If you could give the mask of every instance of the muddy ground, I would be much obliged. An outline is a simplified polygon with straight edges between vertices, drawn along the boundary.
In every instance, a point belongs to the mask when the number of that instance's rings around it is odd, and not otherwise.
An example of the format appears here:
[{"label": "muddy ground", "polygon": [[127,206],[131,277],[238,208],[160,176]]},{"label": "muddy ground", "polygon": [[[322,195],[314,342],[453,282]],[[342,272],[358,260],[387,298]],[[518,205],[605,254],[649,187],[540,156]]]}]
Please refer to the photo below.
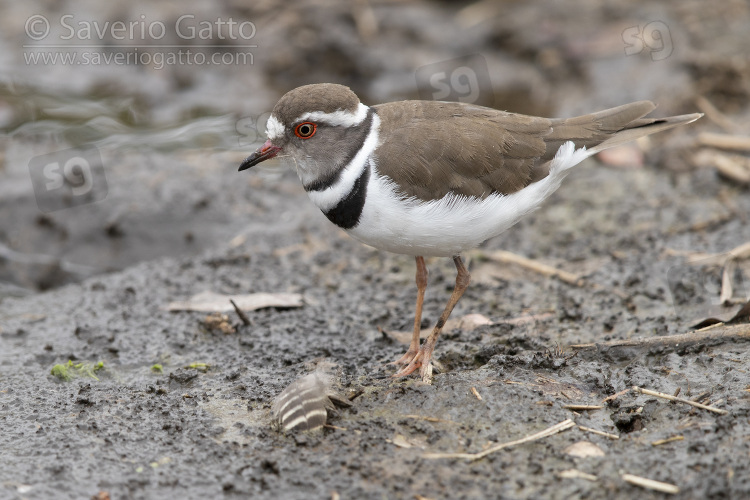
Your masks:
[{"label": "muddy ground", "polygon": [[[424,498],[659,498],[668,495],[625,482],[624,473],[677,485],[676,498],[745,498],[750,496],[750,443],[748,325],[743,323],[697,332],[692,325],[712,315],[728,320],[750,293],[750,261],[738,257],[726,273],[734,288],[730,306],[718,303],[727,252],[750,241],[748,186],[718,174],[698,135],[703,132],[748,136],[750,11],[744,2],[575,2],[563,4],[478,2],[470,7],[437,2],[258,5],[186,4],[179,13],[162,4],[103,7],[77,1],[65,6],[81,20],[162,19],[167,24],[183,13],[254,20],[258,29],[253,67],[169,67],[157,71],[141,66],[43,67],[23,64],[24,22],[35,13],[58,19],[68,11],[33,3],[8,4],[2,24],[3,74],[0,192],[0,498]],[[406,350],[397,333],[410,330],[416,289],[413,258],[378,252],[353,241],[329,223],[307,199],[294,173],[271,164],[238,175],[236,165],[259,141],[248,128],[287,89],[317,80],[350,84],[367,103],[420,96],[414,77],[422,66],[478,53],[488,66],[491,105],[514,111],[566,116],[642,98],[659,101],[661,115],[710,110],[700,122],[578,166],[542,209],[466,257],[474,280],[452,316],[483,315],[488,324],[464,322],[442,336],[434,353],[439,366],[431,386],[413,377],[393,380],[391,362]],[[100,152],[108,188],[100,201],[43,213],[51,199],[34,191],[27,167],[32,157],[86,144]],[[329,428],[309,434],[282,435],[271,426],[270,408],[274,397],[323,358],[338,365],[337,390],[354,404],[331,415]],[[166,305],[206,290],[228,294],[302,293],[303,307],[248,311],[249,326],[231,311],[222,327],[212,327],[202,312],[167,312]],[[427,259],[430,272],[423,327],[435,322],[450,292],[455,274],[450,259]],[[428,457],[435,453],[472,453],[533,434],[567,419],[610,436],[574,428],[476,460]],[[627,57],[624,30],[654,22],[673,47],[668,57],[654,48]],[[512,252],[576,275],[576,283],[496,260],[496,250]],[[721,414],[629,391],[632,386],[673,394],[727,411]],[[69,364],[67,381],[50,374],[54,366]],[[593,444],[582,458],[570,446],[581,441]],[[591,410],[566,409],[571,404],[602,406]]]}]

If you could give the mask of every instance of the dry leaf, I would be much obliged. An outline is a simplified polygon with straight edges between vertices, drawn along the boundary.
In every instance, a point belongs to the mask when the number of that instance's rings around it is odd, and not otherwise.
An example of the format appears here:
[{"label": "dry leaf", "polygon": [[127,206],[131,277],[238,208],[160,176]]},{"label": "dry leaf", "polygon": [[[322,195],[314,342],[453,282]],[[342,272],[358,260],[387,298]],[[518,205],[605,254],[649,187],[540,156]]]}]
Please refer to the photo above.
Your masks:
[{"label": "dry leaf", "polygon": [[448,332],[457,329],[467,331],[471,331],[481,326],[495,324],[488,318],[481,314],[469,314],[462,317],[447,320],[443,331]]},{"label": "dry leaf", "polygon": [[395,434],[392,439],[385,440],[398,447],[407,449],[411,448],[415,448],[424,449],[424,445],[415,439],[410,439],[403,435],[399,434]]},{"label": "dry leaf", "polygon": [[234,309],[229,299],[233,300],[242,311],[251,311],[270,307],[283,308],[295,308],[303,306],[303,299],[301,294],[291,293],[259,293],[240,295],[226,295],[208,291],[204,291],[185,301],[177,301],[169,303],[165,309],[169,311],[229,312]]},{"label": "dry leaf", "polygon": [[[447,333],[457,329],[465,331],[471,331],[481,326],[496,324],[485,316],[480,314],[469,314],[462,317],[448,320],[443,327],[443,333]],[[410,343],[413,332],[395,331],[380,329],[382,333],[402,344],[408,344]],[[432,331],[432,327],[420,330],[420,339],[426,339]]]},{"label": "dry leaf", "polygon": [[747,301],[737,312],[733,317],[725,321],[714,317],[708,318],[692,326],[693,329],[701,329],[715,324],[722,323],[729,325],[737,323],[741,323],[750,321],[750,301]]},{"label": "dry leaf", "polygon": [[547,313],[534,314],[536,315],[527,314],[513,318],[498,321],[498,323],[504,324],[515,325],[513,326],[521,325],[534,324],[538,321],[542,321],[548,319],[553,318],[557,316],[557,314],[553,312],[545,312]]},{"label": "dry leaf", "polygon": [[400,434],[397,434],[391,439],[391,443],[399,447],[409,449],[407,448],[412,448],[414,445],[408,441],[406,437]]},{"label": "dry leaf", "polygon": [[207,330],[228,334],[236,333],[236,330],[230,321],[228,315],[221,313],[211,313],[203,319],[201,323]]}]

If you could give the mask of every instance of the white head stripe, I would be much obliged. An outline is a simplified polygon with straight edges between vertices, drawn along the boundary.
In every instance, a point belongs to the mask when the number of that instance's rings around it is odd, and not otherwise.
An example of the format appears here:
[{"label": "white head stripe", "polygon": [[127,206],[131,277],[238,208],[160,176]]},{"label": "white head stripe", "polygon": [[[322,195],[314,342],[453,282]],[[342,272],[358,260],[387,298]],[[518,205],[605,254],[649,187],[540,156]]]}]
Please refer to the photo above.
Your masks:
[{"label": "white head stripe", "polygon": [[356,113],[344,110],[339,110],[329,113],[318,111],[305,113],[298,117],[293,123],[308,121],[322,122],[332,126],[344,126],[348,127],[358,125],[364,121],[368,113],[369,107],[361,103],[359,103]]},{"label": "white head stripe", "polygon": [[267,122],[266,130],[266,134],[267,138],[271,140],[279,138],[284,135],[284,126],[275,116],[271,115]]}]

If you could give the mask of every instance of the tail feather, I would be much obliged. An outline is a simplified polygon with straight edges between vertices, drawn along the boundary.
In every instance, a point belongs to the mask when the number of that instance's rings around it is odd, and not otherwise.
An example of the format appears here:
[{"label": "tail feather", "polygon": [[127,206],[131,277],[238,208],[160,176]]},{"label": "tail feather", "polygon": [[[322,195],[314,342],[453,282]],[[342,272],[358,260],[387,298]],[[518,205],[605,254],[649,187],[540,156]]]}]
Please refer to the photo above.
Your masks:
[{"label": "tail feather", "polygon": [[539,159],[532,172],[532,183],[544,178],[549,174],[552,161],[564,145],[569,142],[578,150],[584,150],[587,157],[609,148],[617,146],[650,134],[666,130],[695,121],[704,115],[698,113],[662,118],[643,118],[657,107],[651,101],[639,101],[586,115],[567,119],[551,119],[551,131],[543,137],[546,148],[545,154]]},{"label": "tail feather", "polygon": [[569,140],[573,142],[577,148],[586,147],[592,154],[650,134],[658,132],[695,121],[703,115],[699,113],[663,118],[643,118],[657,107],[650,101],[638,101],[586,115],[565,119],[558,119],[552,120],[552,130],[544,139],[547,146],[547,153],[542,160],[549,161],[563,144]]},{"label": "tail feather", "polygon": [[701,113],[688,114],[659,119],[645,119],[641,118],[630,123],[623,129],[599,144],[590,148],[588,150],[596,153],[608,148],[614,147],[634,140],[644,136],[663,131],[682,125],[694,122],[704,115]]},{"label": "tail feather", "polygon": [[639,101],[572,118],[553,121],[553,129],[552,137],[559,135],[575,136],[575,129],[578,128],[600,134],[613,133],[625,128],[630,124],[642,118],[654,110],[656,106],[652,101]]}]

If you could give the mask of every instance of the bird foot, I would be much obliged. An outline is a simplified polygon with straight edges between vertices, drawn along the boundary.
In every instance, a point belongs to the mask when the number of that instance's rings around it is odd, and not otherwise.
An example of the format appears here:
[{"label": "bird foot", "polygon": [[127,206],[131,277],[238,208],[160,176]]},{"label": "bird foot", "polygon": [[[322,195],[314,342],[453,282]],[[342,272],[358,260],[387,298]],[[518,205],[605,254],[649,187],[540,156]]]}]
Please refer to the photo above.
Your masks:
[{"label": "bird foot", "polygon": [[425,349],[425,344],[423,344],[416,353],[410,350],[401,358],[393,363],[400,365],[407,364],[392,376],[394,378],[407,376],[413,373],[418,368],[420,368],[420,375],[423,381],[428,384],[432,382],[433,367],[431,361],[432,349]]},{"label": "bird foot", "polygon": [[414,359],[418,354],[419,350],[410,348],[402,357],[397,360],[390,363],[396,365],[409,365]]}]

